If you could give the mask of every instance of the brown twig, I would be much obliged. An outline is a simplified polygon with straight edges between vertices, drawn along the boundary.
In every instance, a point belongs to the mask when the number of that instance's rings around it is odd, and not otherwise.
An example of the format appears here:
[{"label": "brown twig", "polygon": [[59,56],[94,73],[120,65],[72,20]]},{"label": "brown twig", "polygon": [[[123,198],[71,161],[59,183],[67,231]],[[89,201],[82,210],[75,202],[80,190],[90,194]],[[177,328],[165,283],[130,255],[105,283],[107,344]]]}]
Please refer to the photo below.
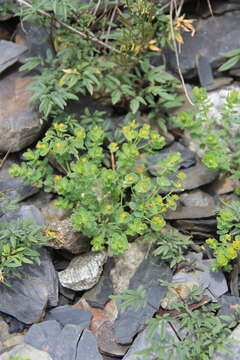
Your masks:
[{"label": "brown twig", "polygon": [[7,152],[4,157],[1,161],[0,166],[0,170],[1,170],[7,159],[10,152],[11,152],[11,147]]},{"label": "brown twig", "polygon": [[112,170],[115,171],[116,170],[116,166],[114,154],[115,153],[111,152],[111,162]]},{"label": "brown twig", "polygon": [[177,66],[178,71],[179,75],[183,88],[186,97],[190,104],[194,106],[194,104],[191,99],[188,93],[183,76],[180,66],[180,64],[178,52],[176,41],[174,33],[173,20],[173,4],[174,0],[171,0],[170,7],[170,24],[171,34],[173,42],[175,54]]}]

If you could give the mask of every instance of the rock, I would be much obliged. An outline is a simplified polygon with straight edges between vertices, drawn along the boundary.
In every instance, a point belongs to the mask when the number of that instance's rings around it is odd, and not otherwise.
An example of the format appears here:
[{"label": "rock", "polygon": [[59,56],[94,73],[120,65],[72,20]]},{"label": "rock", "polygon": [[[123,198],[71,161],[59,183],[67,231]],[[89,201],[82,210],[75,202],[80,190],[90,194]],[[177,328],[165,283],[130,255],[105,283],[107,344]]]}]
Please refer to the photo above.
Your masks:
[{"label": "rock", "polygon": [[2,24],[0,24],[0,40],[5,40],[9,41],[11,38],[11,34],[8,28]]},{"label": "rock", "polygon": [[29,345],[25,344],[22,344],[15,346],[13,349],[9,350],[0,356],[0,360],[9,360],[10,357],[14,357],[13,358],[17,355],[23,357],[24,357],[30,360],[52,360],[52,359],[49,354],[44,351],[40,351],[36,349]]},{"label": "rock", "polygon": [[87,290],[93,287],[98,281],[101,275],[102,271],[102,267],[106,260],[106,254],[103,252],[91,252],[86,254],[75,257],[70,263],[66,269],[58,273],[60,282],[62,286],[73,290],[80,291]]},{"label": "rock", "polygon": [[12,287],[8,287],[2,284],[0,286],[0,296],[1,300],[0,307],[0,311],[16,318],[20,321],[26,324],[31,324],[40,320],[47,305],[56,306],[58,302],[58,281],[55,270],[46,249],[43,248],[39,249],[41,265],[33,264],[24,264],[22,268],[22,279],[9,279]]},{"label": "rock", "polygon": [[191,220],[177,220],[175,223],[176,226],[179,230],[193,233],[200,232],[207,233],[207,237],[209,237],[209,233],[213,234],[214,232],[215,234],[216,230],[217,223],[216,219],[205,219],[197,220],[199,219],[195,219]]},{"label": "rock", "polygon": [[[240,3],[238,1],[232,1],[218,0],[217,2],[213,2],[211,5],[213,14],[215,15],[219,15],[223,14],[227,12],[231,12],[233,11],[240,10]],[[208,17],[212,15],[208,7],[208,11],[207,9],[206,13],[202,14],[202,17]]]},{"label": "rock", "polygon": [[[216,119],[220,119],[219,124],[221,127],[221,112],[223,104],[226,102],[226,97],[230,94],[228,93],[234,90],[240,91],[240,87],[239,84],[235,85],[235,84],[228,86],[216,91],[212,91],[208,93],[208,97],[210,101],[213,105],[213,108],[208,112],[208,116]],[[238,124],[232,124],[233,135],[235,135],[235,132],[240,129]],[[240,106],[238,103],[233,109],[237,111],[240,111]]]},{"label": "rock", "polygon": [[83,328],[88,327],[90,324],[92,316],[91,312],[87,310],[82,310],[72,306],[66,305],[64,306],[59,306],[53,309],[48,312],[46,317],[45,320],[55,320],[59,322],[62,326],[64,326],[68,324],[79,325]]},{"label": "rock", "polygon": [[18,333],[24,331],[25,325],[24,323],[9,315],[2,313],[2,316],[5,322],[8,324],[9,328],[9,334]]},{"label": "rock", "polygon": [[96,333],[96,338],[98,346],[102,354],[113,356],[121,357],[124,356],[127,351],[129,347],[129,346],[120,345],[116,343],[114,330],[113,327],[113,323],[110,321],[105,321],[99,328]]},{"label": "rock", "polygon": [[207,58],[204,56],[199,55],[197,58],[197,69],[198,75],[200,82],[201,86],[204,87],[211,85],[213,82],[213,78],[212,69],[209,63]]},{"label": "rock", "polygon": [[128,288],[136,290],[141,284],[146,292],[146,299],[148,303],[136,312],[130,307],[129,307],[123,311],[119,311],[118,316],[114,324],[116,342],[122,345],[130,344],[137,333],[142,330],[146,321],[152,317],[159,307],[160,301],[164,297],[167,290],[166,287],[160,285],[159,280],[171,281],[172,275],[170,268],[162,262],[159,258],[150,256],[145,261],[144,259],[131,279]]},{"label": "rock", "polygon": [[113,268],[110,272],[110,277],[113,284],[114,294],[119,294],[124,290],[128,289],[130,280],[137,270],[139,266],[149,252],[150,246],[148,242],[143,242],[140,240],[136,240],[135,242],[129,243],[129,247],[125,253],[115,258],[115,264]]},{"label": "rock", "polygon": [[227,338],[225,344],[223,345],[231,351],[231,354],[229,354],[223,351],[216,351],[213,356],[212,359],[213,360],[235,360],[239,359],[240,355],[240,325],[238,325],[234,330],[230,336],[229,339],[233,339],[235,341],[229,341],[228,343]]},{"label": "rock", "polygon": [[103,359],[101,355],[98,350],[96,340],[93,334],[87,330],[84,330],[79,341],[77,349],[76,360],[86,360],[86,355],[88,360],[101,360]]},{"label": "rock", "polygon": [[42,216],[40,212],[35,206],[31,205],[23,205],[18,209],[11,211],[8,212],[0,218],[0,222],[1,224],[6,223],[6,224],[10,222],[23,221],[29,220],[39,226],[43,226],[44,222]]},{"label": "rock", "polygon": [[[144,331],[139,334],[135,339],[132,345],[125,356],[124,355],[123,360],[145,360],[146,356],[137,353],[140,352],[148,348],[152,345],[161,346],[161,345],[165,348],[166,352],[161,359],[167,358],[167,354],[171,353],[171,359],[176,360],[179,358],[175,352],[175,348],[174,343],[179,341],[175,333],[168,323],[166,327],[166,332],[164,335],[163,344],[159,343],[161,336],[158,331],[152,341],[149,341],[148,335],[152,327],[147,326]],[[159,352],[153,352],[147,355],[147,360],[156,360]],[[161,353],[164,351],[162,349]],[[172,324],[173,327],[173,323]]]},{"label": "rock", "polygon": [[48,306],[56,306],[58,303],[58,296],[59,288],[58,277],[53,265],[52,260],[46,248],[43,247],[38,250],[40,254],[40,265],[35,264],[31,265],[26,263],[23,267],[23,273],[25,278],[37,278],[42,279],[47,289],[48,295]]},{"label": "rock", "polygon": [[[239,31],[240,11],[226,13],[222,16],[217,18],[217,22],[215,17],[209,17],[208,19],[200,20],[193,24],[196,30],[196,34],[193,38],[190,33],[184,33],[183,36],[184,42],[181,47],[181,51],[179,55],[180,65],[182,71],[184,75],[190,78],[195,76],[196,59],[199,54],[206,57],[213,68],[216,68],[220,63],[226,61],[221,54],[235,49],[239,47],[238,39],[240,35]],[[167,59],[171,68],[177,71],[176,58],[169,52]]]},{"label": "rock", "polygon": [[237,322],[239,323],[240,319],[239,308],[240,310],[240,298],[235,296],[233,296],[223,295],[219,300],[218,302],[220,306],[220,308],[218,312],[218,316],[226,315],[229,316],[234,317]]},{"label": "rock", "polygon": [[10,41],[2,40],[0,40],[0,73],[1,73],[19,60],[19,57],[27,50],[26,46],[16,44]]},{"label": "rock", "polygon": [[48,299],[48,292],[46,286],[42,280],[37,278],[33,278],[29,279],[15,279],[11,281],[11,288],[1,284],[0,287],[0,296],[1,300],[0,307],[0,311],[15,317],[19,320],[27,324],[31,324],[39,321],[40,320],[47,305]]},{"label": "rock", "polygon": [[[29,184],[25,183],[20,179],[22,178],[12,178],[8,173],[8,171],[11,165],[12,165],[17,162],[12,160],[7,160],[1,169],[0,176],[0,192],[3,197],[3,202],[15,201],[19,202],[26,199],[39,192],[39,189]],[[1,208],[2,204],[1,206],[0,204],[0,210]]]},{"label": "rock", "polygon": [[181,167],[187,168],[194,164],[195,164],[195,157],[196,159],[195,153],[190,150],[181,144],[177,142],[174,142],[173,144],[168,147],[167,147],[160,151],[156,154],[148,156],[148,160],[147,165],[149,170],[152,175],[156,176],[157,174],[158,169],[160,169],[160,166],[158,165],[158,161],[164,159],[169,155],[176,152],[180,152],[180,153],[182,157]]},{"label": "rock", "polygon": [[[186,178],[181,181],[184,190],[191,190],[210,183],[216,179],[219,173],[217,170],[211,170],[206,168],[203,164],[198,164],[200,165],[193,166],[187,169],[181,171],[185,173],[186,177]],[[165,189],[164,194],[166,191]]]},{"label": "rock", "polygon": [[208,190],[212,192],[216,195],[221,195],[233,192],[235,188],[237,185],[236,181],[233,180],[230,176],[224,175],[215,180],[211,185]]},{"label": "rock", "polygon": [[215,207],[215,202],[213,197],[207,193],[201,190],[193,190],[193,191],[182,193],[180,196],[180,202],[183,206],[190,207],[211,207],[211,208]]},{"label": "rock", "polygon": [[215,78],[211,84],[207,86],[206,87],[206,88],[208,92],[223,88],[224,87],[229,85],[233,83],[233,78],[229,76],[228,77],[226,76],[224,77],[222,76],[218,78]]},{"label": "rock", "polygon": [[21,344],[25,343],[24,342],[24,335],[19,334],[17,335],[13,335],[11,336],[2,343],[4,349],[8,348]]},{"label": "rock", "polygon": [[174,275],[172,281],[172,285],[169,289],[165,297],[161,302],[161,306],[165,309],[171,309],[171,305],[178,300],[179,294],[187,300],[194,286],[202,290],[204,295],[208,296],[212,301],[214,301],[228,291],[227,283],[224,275],[222,271],[214,272],[211,271],[211,266],[214,262],[214,260],[201,260],[202,254],[190,254],[185,257],[192,265],[192,271],[185,271],[184,268],[178,272]]},{"label": "rock", "polygon": [[52,356],[54,355],[55,349],[57,345],[60,334],[62,329],[60,324],[57,321],[53,320],[48,320],[50,321],[45,321],[39,324],[32,325],[26,334],[24,339],[26,343],[30,345],[39,350],[45,351],[47,352]]},{"label": "rock", "polygon": [[167,220],[189,219],[200,219],[212,217],[216,215],[216,208],[212,207],[193,207],[195,206],[190,207],[182,206],[178,206],[176,210],[168,210],[164,217]]},{"label": "rock", "polygon": [[71,212],[68,210],[61,208],[55,206],[55,200],[51,200],[53,201],[44,202],[41,207],[42,216],[44,217],[45,223],[47,225],[51,225],[51,223],[55,222],[59,222],[68,218],[70,214],[71,216]]},{"label": "rock", "polygon": [[23,63],[30,57],[39,57],[46,58],[48,51],[52,52],[52,48],[50,44],[49,37],[49,32],[46,27],[28,21],[24,21],[18,25],[17,30],[18,36],[21,36],[22,40],[27,47],[27,51],[20,59]]},{"label": "rock", "polygon": [[106,304],[109,300],[109,296],[113,294],[113,286],[112,282],[110,278],[110,272],[114,264],[114,260],[109,258],[103,268],[103,272],[98,283],[90,290],[84,293],[84,298],[91,306],[96,307],[103,309]]},{"label": "rock", "polygon": [[[53,360],[78,360],[77,355],[77,350],[80,339],[83,332],[83,328],[81,326],[73,325],[65,325],[60,334],[57,340],[57,345],[55,348],[54,354],[53,356]],[[86,357],[86,354],[83,355]]]},{"label": "rock", "polygon": [[38,114],[29,104],[29,100],[32,95],[25,89],[32,81],[31,77],[22,75],[19,73],[13,73],[0,80],[0,136],[1,140],[0,147],[0,152],[16,152],[21,150],[32,144],[39,136],[43,126],[43,122],[40,120],[40,116]]},{"label": "rock", "polygon": [[47,226],[47,229],[54,232],[57,236],[48,242],[48,246],[57,249],[64,249],[74,254],[78,254],[86,252],[90,250],[90,242],[88,238],[84,236],[79,232],[73,230],[70,216],[64,219],[52,222]]},{"label": "rock", "polygon": [[232,75],[233,77],[240,78],[240,69],[232,69],[231,71],[230,69],[230,73],[229,71],[230,75]]},{"label": "rock", "polygon": [[2,343],[10,337],[9,331],[9,327],[7,323],[1,319],[0,322],[0,342]]}]

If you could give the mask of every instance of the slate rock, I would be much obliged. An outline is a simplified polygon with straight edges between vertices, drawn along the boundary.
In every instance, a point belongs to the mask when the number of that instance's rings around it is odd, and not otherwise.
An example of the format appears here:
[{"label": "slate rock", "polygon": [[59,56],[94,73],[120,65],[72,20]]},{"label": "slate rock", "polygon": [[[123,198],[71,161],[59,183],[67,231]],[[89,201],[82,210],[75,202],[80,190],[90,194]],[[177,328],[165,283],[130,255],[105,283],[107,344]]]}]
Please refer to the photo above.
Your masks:
[{"label": "slate rock", "polygon": [[16,44],[10,41],[2,40],[0,40],[0,73],[1,73],[19,60],[19,58],[27,49],[27,47],[22,45]]},{"label": "slate rock", "polygon": [[25,335],[24,339],[25,343],[30,345],[39,350],[45,351],[49,353],[51,356],[54,355],[55,350],[62,328],[60,324],[57,321],[53,320],[48,320],[50,321],[45,321],[41,323],[32,325],[28,331]]},{"label": "slate rock", "polygon": [[212,234],[216,232],[217,223],[216,219],[208,218],[210,219],[203,219],[181,220],[177,220],[175,223],[176,226],[179,230],[191,232],[201,232],[212,233]]},{"label": "slate rock", "polygon": [[[77,348],[83,331],[83,327],[75,325],[65,325],[60,334],[58,338],[58,343],[55,349],[53,357],[54,360],[77,360]],[[86,353],[85,355],[84,353],[85,357],[86,359]]]},{"label": "slate rock", "polygon": [[222,271],[214,272],[211,271],[211,265],[216,261],[212,260],[201,260],[202,254],[193,254],[186,255],[186,259],[193,263],[193,271],[187,272],[183,269],[178,272],[173,276],[172,280],[172,284],[169,289],[165,297],[161,302],[161,306],[165,309],[170,309],[172,304],[179,298],[179,292],[187,299],[192,290],[194,286],[198,288],[203,291],[203,295],[208,296],[211,300],[216,302],[218,298],[228,291],[228,288],[225,276]]},{"label": "slate rock", "polygon": [[0,223],[6,223],[20,221],[24,221],[29,220],[39,226],[43,226],[44,225],[44,221],[42,216],[40,212],[35,206],[31,205],[23,205],[18,209],[11,211],[8,212],[0,218]]},{"label": "slate rock", "polygon": [[25,326],[25,324],[24,323],[9,315],[2,313],[2,316],[5,322],[8,324],[9,328],[9,332],[10,334],[22,332],[24,330]]},{"label": "slate rock", "polygon": [[57,274],[53,265],[51,257],[48,252],[46,248],[42,247],[38,251],[40,254],[40,265],[36,264],[23,264],[23,273],[25,278],[40,278],[44,283],[47,289],[48,293],[48,306],[57,306],[58,302],[59,283]]},{"label": "slate rock", "polygon": [[8,314],[16,318],[22,322],[26,324],[31,324],[39,321],[47,305],[48,299],[48,293],[47,288],[42,279],[36,278],[29,279],[17,279],[11,280],[11,287],[8,287],[0,283],[0,296],[1,300],[0,305],[0,311],[4,313]]},{"label": "slate rock", "polygon": [[123,311],[119,311],[118,316],[114,324],[116,342],[123,345],[130,344],[137,333],[142,330],[146,320],[150,319],[156,311],[153,309],[158,309],[161,300],[165,295],[167,289],[159,284],[159,279],[163,280],[170,281],[172,277],[171,269],[157,257],[150,256],[142,262],[134,275],[131,279],[129,285],[129,289],[136,289],[141,285],[146,289],[146,299],[149,303],[137,312],[134,311],[129,307]]},{"label": "slate rock", "polygon": [[198,75],[200,82],[201,86],[204,87],[211,85],[213,82],[213,78],[212,69],[209,63],[207,58],[205,56],[201,56],[201,55],[197,57],[197,69]]},{"label": "slate rock", "polygon": [[[151,342],[149,341],[148,336],[150,330],[150,326],[148,326],[139,334],[138,334],[134,341],[132,345],[125,356],[124,355],[123,360],[144,360],[146,359],[146,355],[141,355],[137,354],[137,353],[142,351],[147,348],[148,348],[152,345],[162,345],[160,344],[159,343],[159,338],[158,334],[153,338]],[[167,353],[169,356],[171,352],[172,357],[170,358],[174,360],[178,359],[178,355],[174,353],[175,349],[174,343],[178,342],[179,340],[170,325],[168,324],[166,328],[166,333],[164,337],[164,341],[168,340],[168,344],[165,343],[165,350],[166,354],[163,358],[165,358]],[[155,353],[148,354],[147,359],[148,360],[156,360],[158,355],[158,353],[154,352]]]},{"label": "slate rock", "polygon": [[32,144],[36,140],[39,138],[43,126],[43,122],[40,118],[39,114],[29,104],[29,102],[31,95],[26,88],[32,81],[31,77],[18,73],[12,73],[0,80],[0,136],[1,140],[0,147],[0,152],[16,152],[21,150]]},{"label": "slate rock", "polygon": [[192,207],[190,206],[197,207],[215,207],[215,202],[213,197],[207,193],[201,190],[192,190],[194,191],[186,192],[182,193],[180,196],[180,203],[185,206],[188,207]]},{"label": "slate rock", "polygon": [[76,360],[86,360],[86,358],[89,360],[103,360],[103,359],[100,353],[99,353],[95,337],[94,336],[90,331],[86,330],[84,330],[81,336],[80,340],[78,344],[77,351]]},{"label": "slate rock", "polygon": [[91,289],[85,292],[84,294],[84,298],[91,306],[96,307],[103,309],[106,304],[109,300],[109,296],[113,294],[113,285],[110,276],[110,272],[114,264],[114,260],[110,258],[109,258],[103,268],[103,272],[98,283]]},{"label": "slate rock", "polygon": [[[191,167],[187,169],[182,170],[182,172],[184,172],[186,176],[181,182],[183,185],[183,189],[186,190],[190,190],[198,188],[202,186],[210,183],[216,179],[220,171],[207,169],[203,164],[199,164]],[[174,192],[182,192],[182,190],[177,190]],[[170,177],[174,180],[178,180],[176,178],[172,177]],[[166,190],[163,192],[166,193]]]},{"label": "slate rock", "polygon": [[189,219],[200,219],[212,217],[216,215],[216,208],[212,207],[196,207],[192,206],[188,207],[184,206],[178,206],[176,210],[168,210],[167,212],[164,216],[164,218],[168,220]]},{"label": "slate rock", "polygon": [[120,357],[124,356],[130,346],[120,345],[116,343],[114,331],[113,327],[113,323],[110,321],[105,321],[97,330],[95,334],[97,342],[99,349],[102,354],[107,354],[107,355]]},{"label": "slate rock", "polygon": [[58,273],[60,282],[62,286],[70,289],[78,291],[87,290],[93,287],[98,281],[101,275],[102,271],[102,267],[106,260],[106,254],[103,252],[91,252],[86,254],[80,255],[74,258],[70,263],[66,269]]},{"label": "slate rock", "polygon": [[[195,76],[196,59],[199,54],[206,57],[213,68],[216,68],[220,63],[226,61],[221,54],[235,49],[239,47],[239,43],[238,41],[240,34],[239,24],[240,20],[240,11],[236,11],[227,13],[217,18],[211,16],[209,18],[193,23],[197,33],[192,37],[190,33],[184,33],[183,36],[184,42],[181,47],[181,51],[179,55],[180,67],[184,75],[190,78]],[[177,71],[176,59],[170,51],[167,58],[171,68]]]},{"label": "slate rock", "polygon": [[148,160],[147,165],[149,170],[152,175],[157,175],[157,172],[160,168],[158,164],[158,161],[164,159],[169,155],[173,153],[179,152],[181,154],[182,158],[181,167],[187,168],[195,164],[196,157],[195,153],[190,150],[186,147],[178,142],[174,142],[173,144],[168,147],[167,147],[160,151],[156,154],[148,156]]},{"label": "slate rock", "polygon": [[[240,4],[238,0],[229,1],[223,0],[219,0],[216,2],[214,2],[211,4],[212,12],[214,15],[219,15],[223,14],[227,12],[231,12],[233,11],[240,10]],[[202,17],[208,17],[212,15],[209,9],[208,7],[208,9],[204,14],[203,12]]]},{"label": "slate rock", "polygon": [[45,320],[55,320],[59,322],[62,326],[64,326],[68,324],[79,325],[84,328],[89,326],[91,321],[92,315],[90,311],[78,309],[74,307],[69,305],[64,305],[66,306],[59,306],[53,309],[48,312],[45,318]]},{"label": "slate rock", "polygon": [[223,315],[231,316],[235,318],[238,323],[240,320],[240,316],[239,312],[240,306],[240,298],[235,296],[233,296],[223,295],[219,300],[218,302],[220,306],[220,308],[218,312],[218,316]]},{"label": "slate rock", "polygon": [[236,181],[229,176],[225,175],[224,175],[215,180],[211,185],[209,188],[209,192],[210,191],[217,195],[221,195],[233,192],[235,188],[237,185]]},{"label": "slate rock", "polygon": [[235,341],[228,342],[227,338],[226,341],[224,344],[225,347],[229,349],[232,353],[233,354],[229,354],[223,351],[216,351],[213,356],[211,360],[236,360],[240,358],[240,325],[238,325],[233,331],[229,338]]},{"label": "slate rock", "polygon": [[25,344],[22,344],[15,346],[13,349],[9,350],[1,355],[0,356],[0,360],[9,360],[10,357],[14,357],[13,358],[18,355],[19,356],[24,357],[30,360],[53,360],[50,355],[46,352],[44,351],[40,351],[36,349],[29,345]]},{"label": "slate rock", "polygon": [[49,224],[49,229],[53,229],[57,236],[57,239],[53,239],[48,242],[48,246],[57,249],[63,249],[68,251],[74,254],[80,254],[86,252],[90,250],[90,240],[79,232],[74,230],[72,226],[71,219],[72,218],[68,217],[66,219],[54,221]]}]

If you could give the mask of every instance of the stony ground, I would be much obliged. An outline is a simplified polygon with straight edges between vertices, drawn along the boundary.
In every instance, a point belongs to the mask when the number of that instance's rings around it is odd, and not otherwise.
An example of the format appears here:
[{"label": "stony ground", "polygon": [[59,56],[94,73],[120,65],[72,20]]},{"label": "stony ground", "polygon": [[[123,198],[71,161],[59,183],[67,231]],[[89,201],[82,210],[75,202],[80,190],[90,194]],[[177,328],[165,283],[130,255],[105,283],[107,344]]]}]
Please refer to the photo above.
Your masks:
[{"label": "stony ground", "polygon": [[[183,160],[181,166],[186,175],[177,210],[168,212],[166,218],[170,227],[175,227],[184,233],[192,235],[195,241],[195,247],[185,258],[195,260],[196,268],[188,273],[184,267],[173,273],[168,266],[158,259],[149,255],[149,245],[138,241],[131,243],[128,251],[121,257],[109,257],[104,253],[90,253],[89,242],[71,228],[69,213],[55,208],[53,195],[45,193],[8,175],[8,169],[12,164],[21,162],[22,151],[41,136],[44,126],[39,115],[28,103],[30,95],[25,88],[31,81],[31,75],[17,72],[19,65],[29,56],[44,54],[48,45],[44,39],[45,30],[27,22],[23,30],[15,18],[8,17],[0,19],[0,157],[0,190],[6,200],[18,200],[20,209],[6,213],[0,212],[0,223],[21,219],[31,218],[39,225],[45,225],[57,231],[61,241],[49,243],[48,247],[41,249],[41,265],[24,265],[24,279],[15,279],[11,288],[0,284],[0,360],[5,360],[16,353],[29,356],[33,360],[90,360],[113,359],[136,360],[134,353],[145,347],[147,330],[143,324],[155,314],[154,307],[167,311],[174,299],[157,280],[168,280],[180,291],[181,297],[187,297],[193,283],[203,290],[204,302],[218,302],[221,306],[218,314],[232,314],[240,303],[240,298],[231,295],[224,272],[211,273],[210,267],[213,260],[207,258],[201,247],[202,242],[216,232],[216,211],[222,201],[240,200],[233,192],[234,184],[230,178],[206,169],[199,159],[200,151],[197,144],[186,136],[180,138],[173,132],[165,133],[167,145],[158,155],[148,157],[148,169],[153,177],[156,173],[158,159],[176,151],[180,152]],[[240,29],[240,1],[215,1],[213,11],[217,15],[213,18],[208,10],[189,9],[202,14],[196,25],[197,31],[196,37],[186,36],[180,59],[181,66],[186,82],[200,84],[208,89],[209,95],[215,105],[215,114],[217,114],[223,98],[230,89],[240,89],[240,67],[236,66],[227,75],[215,72],[218,63],[221,59],[219,53],[239,47]],[[128,309],[123,312],[118,311],[116,302],[108,299],[110,295],[117,294],[125,289],[137,289],[140,283],[145,288],[148,301],[152,306],[148,305],[136,313]],[[234,344],[234,354],[227,359],[237,360],[240,354],[240,344]],[[171,70],[176,68],[173,55],[168,54]],[[240,340],[240,329],[238,325],[233,335]],[[99,105],[91,102],[91,107],[95,110]],[[213,359],[226,359],[223,354]]]}]

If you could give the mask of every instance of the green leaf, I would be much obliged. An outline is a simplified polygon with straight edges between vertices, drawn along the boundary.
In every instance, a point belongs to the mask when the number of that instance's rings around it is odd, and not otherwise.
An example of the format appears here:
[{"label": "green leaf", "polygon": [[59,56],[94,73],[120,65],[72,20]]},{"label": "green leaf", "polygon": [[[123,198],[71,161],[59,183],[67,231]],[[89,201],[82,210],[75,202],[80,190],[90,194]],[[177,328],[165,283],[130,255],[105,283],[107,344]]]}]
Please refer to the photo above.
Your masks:
[{"label": "green leaf", "polygon": [[134,114],[138,111],[140,104],[139,100],[136,98],[132,100],[131,100],[130,104],[130,108],[133,114]]},{"label": "green leaf", "polygon": [[240,62],[240,55],[236,56],[235,56],[231,58],[226,62],[218,68],[218,71],[224,71],[228,70],[234,66],[239,60]]}]

